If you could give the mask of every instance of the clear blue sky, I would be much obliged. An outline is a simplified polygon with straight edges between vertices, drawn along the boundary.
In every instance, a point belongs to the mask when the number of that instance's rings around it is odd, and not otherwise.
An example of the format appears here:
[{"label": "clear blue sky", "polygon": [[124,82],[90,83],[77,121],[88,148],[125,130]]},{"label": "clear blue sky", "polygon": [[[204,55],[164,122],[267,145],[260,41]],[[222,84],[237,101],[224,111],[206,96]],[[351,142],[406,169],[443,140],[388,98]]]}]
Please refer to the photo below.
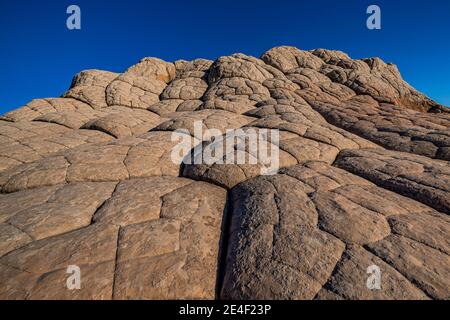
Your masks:
[{"label": "clear blue sky", "polygon": [[[441,103],[450,105],[450,0],[397,0],[393,1],[339,0],[306,1],[300,0],[225,0],[221,1],[157,0],[95,0],[49,1],[0,0],[0,113],[19,107],[33,98],[59,96],[67,89],[74,74],[84,69],[95,68],[121,72],[144,56],[156,56],[166,60],[202,58],[214,59],[220,56],[240,52],[258,57],[269,48],[280,45],[291,45],[304,49],[322,48],[339,49],[348,53],[354,58],[377,56],[398,65],[405,79],[417,88]],[[66,7],[71,4],[80,5],[82,12],[82,31],[69,31],[66,27]],[[378,4],[382,10],[382,31],[369,31],[366,27],[366,10],[369,4]]]}]

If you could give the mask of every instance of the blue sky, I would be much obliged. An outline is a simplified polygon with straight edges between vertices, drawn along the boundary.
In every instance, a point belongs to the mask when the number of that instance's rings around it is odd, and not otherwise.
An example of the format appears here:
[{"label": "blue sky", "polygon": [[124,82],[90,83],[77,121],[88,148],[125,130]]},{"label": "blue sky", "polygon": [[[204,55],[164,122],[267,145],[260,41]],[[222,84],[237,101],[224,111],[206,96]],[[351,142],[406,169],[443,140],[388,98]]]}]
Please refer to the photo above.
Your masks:
[{"label": "blue sky", "polygon": [[[56,0],[25,1],[21,0],[0,0],[0,113],[19,107],[34,98],[59,96],[69,87],[73,75],[84,69],[94,68],[120,72],[146,56],[155,56],[170,61],[178,59],[208,58],[212,59],[237,52],[258,56],[272,47],[280,45],[291,45],[304,49],[322,48],[337,49],[347,52],[354,58],[378,56],[399,66],[404,78],[415,87],[441,103],[450,105],[450,0],[401,0],[391,1],[371,0],[314,1],[292,0],[227,0],[223,1],[155,0],[110,0]],[[382,10],[382,31],[371,31],[366,28],[366,10],[369,4],[378,4]],[[82,31],[69,31],[66,27],[66,8],[71,4],[79,4],[82,14]]]}]

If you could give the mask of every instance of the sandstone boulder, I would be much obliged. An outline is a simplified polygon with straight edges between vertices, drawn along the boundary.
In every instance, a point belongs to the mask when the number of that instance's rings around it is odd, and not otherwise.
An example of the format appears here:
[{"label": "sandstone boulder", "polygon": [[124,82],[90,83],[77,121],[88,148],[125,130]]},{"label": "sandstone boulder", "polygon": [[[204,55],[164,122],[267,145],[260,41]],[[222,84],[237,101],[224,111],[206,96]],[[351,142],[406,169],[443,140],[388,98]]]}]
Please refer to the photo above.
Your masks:
[{"label": "sandstone boulder", "polygon": [[[168,61],[148,57],[121,73],[86,69],[75,76],[69,89],[59,98],[36,99],[0,117],[0,299],[314,299],[318,300],[413,299],[450,299],[450,111],[406,84],[396,66],[377,58],[355,59],[340,51],[321,49],[308,51],[286,46],[271,49],[258,58],[238,53],[212,61],[204,59]],[[80,289],[71,291],[67,285],[71,270],[80,270]],[[367,285],[371,269],[381,272],[380,287],[375,290]]]}]

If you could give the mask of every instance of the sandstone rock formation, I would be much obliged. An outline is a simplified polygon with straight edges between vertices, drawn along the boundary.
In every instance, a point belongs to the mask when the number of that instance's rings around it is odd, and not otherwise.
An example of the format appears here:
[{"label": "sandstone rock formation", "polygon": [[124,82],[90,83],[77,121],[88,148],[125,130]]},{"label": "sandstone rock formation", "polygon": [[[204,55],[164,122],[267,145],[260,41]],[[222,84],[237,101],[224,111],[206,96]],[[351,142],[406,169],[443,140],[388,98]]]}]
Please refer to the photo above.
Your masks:
[{"label": "sandstone rock formation", "polygon": [[[83,71],[74,78],[71,88],[59,98],[37,99],[0,117],[0,299],[450,299],[450,112],[413,88],[402,79],[396,67],[377,58],[354,60],[343,52],[327,50],[304,51],[291,47],[276,47],[257,58],[238,53],[212,61],[204,60],[167,62],[154,58],[145,58],[121,74],[95,70]],[[182,130],[193,149],[213,143],[210,138],[196,133],[195,123],[199,121],[204,129],[255,131],[279,129],[279,170],[271,175],[261,175],[261,163],[242,164],[175,162],[170,158],[177,142],[172,139],[174,131]],[[79,266],[81,273],[81,289],[69,290],[66,284],[68,266]],[[368,268],[374,265],[381,270],[381,288],[373,291],[367,287]],[[255,156],[249,145],[236,145],[225,158],[241,147],[250,158]]]}]

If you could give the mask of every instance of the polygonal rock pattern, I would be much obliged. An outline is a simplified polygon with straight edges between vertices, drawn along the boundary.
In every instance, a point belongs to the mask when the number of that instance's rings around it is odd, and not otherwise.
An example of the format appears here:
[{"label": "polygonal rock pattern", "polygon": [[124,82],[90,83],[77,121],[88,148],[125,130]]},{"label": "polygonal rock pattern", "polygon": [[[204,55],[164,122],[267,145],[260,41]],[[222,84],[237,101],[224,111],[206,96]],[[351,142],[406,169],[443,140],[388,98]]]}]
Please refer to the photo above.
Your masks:
[{"label": "polygonal rock pattern", "polygon": [[124,73],[119,76],[106,87],[106,101],[107,105],[120,105],[135,108],[145,108],[159,100],[159,96],[163,91],[167,85],[175,76],[175,67],[174,65],[155,58],[144,58],[141,62],[130,68]]},{"label": "polygonal rock pattern", "polygon": [[104,132],[116,138],[121,138],[139,135],[145,133],[165,120],[155,113],[154,113],[139,109],[133,109],[117,106],[109,108],[110,112],[103,117],[98,117],[84,124],[82,128],[96,130]]},{"label": "polygonal rock pattern", "polygon": [[360,150],[346,150],[339,155],[336,165],[348,171],[359,175],[383,187],[417,200],[445,213],[450,214],[450,167],[448,162],[405,153],[374,149],[364,149]]},{"label": "polygonal rock pattern", "polygon": [[94,105],[90,105],[82,101],[77,100],[72,98],[49,98],[45,99],[37,99],[33,100],[26,105],[20,108],[7,113],[1,117],[3,120],[15,122],[26,121],[30,121],[35,119],[40,116],[47,114],[47,113],[75,111],[79,113],[90,111],[98,106]]},{"label": "polygonal rock pattern", "polygon": [[[450,299],[450,111],[405,83],[396,67],[377,58],[354,60],[343,52],[321,49],[306,51],[291,47],[276,47],[257,58],[242,54],[220,57],[216,61],[202,60],[166,62],[156,58],[145,58],[121,74],[98,70],[85,70],[75,76],[69,89],[59,98],[36,99],[0,118],[0,298],[5,299],[354,299]],[[264,161],[249,136],[262,137],[277,162]],[[80,288],[70,289],[72,270],[80,270]],[[380,272],[380,285],[374,289],[371,285],[374,269]],[[243,154],[246,163],[233,162]],[[226,130],[234,130],[231,140]]]},{"label": "polygonal rock pattern", "polygon": [[[340,297],[350,299],[405,299],[448,298],[448,237],[449,217],[419,203],[378,187],[356,176],[323,163],[310,162],[302,166],[296,166],[282,170],[281,174],[269,177],[258,177],[240,184],[231,191],[232,214],[228,237],[229,243],[222,293],[223,297],[237,299],[298,299],[327,298],[328,291]],[[366,269],[374,264],[381,268],[387,280],[380,290],[371,292],[366,286]],[[431,259],[425,261],[428,253]],[[410,233],[412,228],[418,231]]]},{"label": "polygonal rock pattern", "polygon": [[407,109],[396,105],[378,102],[369,96],[356,96],[342,103],[335,103],[316,101],[311,103],[312,107],[323,115],[329,122],[372,141],[389,149],[417,154],[439,159],[450,160],[450,147],[449,143],[450,131],[450,114],[442,113],[438,116],[428,113],[422,113]]},{"label": "polygonal rock pattern", "polygon": [[105,132],[88,130],[74,130],[57,124],[34,121],[30,123],[20,122],[7,122],[0,126],[0,139],[1,143],[0,148],[1,152],[0,161],[0,168],[3,170],[14,167],[18,165],[32,162],[44,158],[48,155],[56,153],[65,150],[69,150],[78,146],[94,144],[109,141],[113,138]]},{"label": "polygonal rock pattern", "polygon": [[105,92],[106,88],[114,79],[118,77],[118,74],[115,73],[97,70],[87,70],[76,75],[72,82],[71,89],[64,94],[64,97],[78,99],[76,100],[82,101],[92,106],[107,107]]}]

